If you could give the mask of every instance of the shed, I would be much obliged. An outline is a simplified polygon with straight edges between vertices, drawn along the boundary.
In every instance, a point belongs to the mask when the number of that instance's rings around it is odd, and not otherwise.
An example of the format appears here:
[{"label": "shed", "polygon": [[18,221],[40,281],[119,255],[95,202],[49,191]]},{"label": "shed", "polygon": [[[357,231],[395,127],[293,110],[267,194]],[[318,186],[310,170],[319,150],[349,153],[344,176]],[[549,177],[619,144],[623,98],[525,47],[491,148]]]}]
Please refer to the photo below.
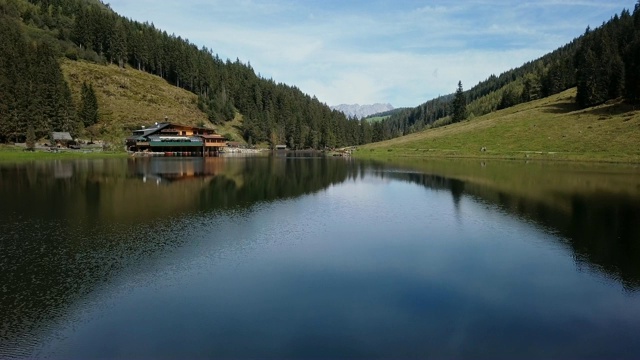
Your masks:
[{"label": "shed", "polygon": [[60,145],[67,146],[74,141],[73,140],[73,139],[69,132],[53,132],[52,135],[53,141],[56,145]]},{"label": "shed", "polygon": [[53,132],[52,134],[54,142],[55,141],[72,141],[73,139],[69,132]]}]

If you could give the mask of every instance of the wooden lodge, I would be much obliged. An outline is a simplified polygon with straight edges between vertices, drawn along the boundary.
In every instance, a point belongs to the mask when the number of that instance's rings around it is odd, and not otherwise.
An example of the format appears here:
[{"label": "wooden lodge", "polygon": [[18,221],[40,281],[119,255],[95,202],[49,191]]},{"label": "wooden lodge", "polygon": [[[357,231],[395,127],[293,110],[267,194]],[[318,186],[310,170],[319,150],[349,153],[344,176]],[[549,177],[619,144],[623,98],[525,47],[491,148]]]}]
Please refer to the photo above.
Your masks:
[{"label": "wooden lodge", "polygon": [[127,150],[132,152],[153,155],[176,156],[216,156],[226,145],[226,141],[224,137],[215,133],[215,130],[204,128],[187,126],[169,123],[157,123],[150,127],[146,127],[133,131],[132,135],[126,139],[126,146]]}]

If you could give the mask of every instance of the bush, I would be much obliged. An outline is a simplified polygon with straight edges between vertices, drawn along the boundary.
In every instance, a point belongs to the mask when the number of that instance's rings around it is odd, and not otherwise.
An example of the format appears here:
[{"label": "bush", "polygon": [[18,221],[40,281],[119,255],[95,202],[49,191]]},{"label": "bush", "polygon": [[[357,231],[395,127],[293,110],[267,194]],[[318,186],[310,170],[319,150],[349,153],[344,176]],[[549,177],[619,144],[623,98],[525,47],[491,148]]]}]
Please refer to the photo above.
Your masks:
[{"label": "bush", "polygon": [[74,61],[78,60],[78,53],[77,49],[73,48],[68,48],[65,53],[64,56],[69,59]]}]

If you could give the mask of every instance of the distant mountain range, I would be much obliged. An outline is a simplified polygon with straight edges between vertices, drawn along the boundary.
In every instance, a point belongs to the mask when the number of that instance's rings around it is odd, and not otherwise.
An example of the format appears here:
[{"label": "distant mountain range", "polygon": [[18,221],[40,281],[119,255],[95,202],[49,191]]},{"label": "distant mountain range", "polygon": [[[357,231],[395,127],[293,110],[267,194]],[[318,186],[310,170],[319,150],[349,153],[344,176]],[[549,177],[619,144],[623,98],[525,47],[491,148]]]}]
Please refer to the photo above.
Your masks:
[{"label": "distant mountain range", "polygon": [[375,114],[392,110],[395,108],[390,104],[375,103],[377,104],[366,105],[352,104],[342,104],[335,106],[331,106],[331,109],[337,110],[343,113],[347,116],[352,117],[356,117],[359,119]]}]

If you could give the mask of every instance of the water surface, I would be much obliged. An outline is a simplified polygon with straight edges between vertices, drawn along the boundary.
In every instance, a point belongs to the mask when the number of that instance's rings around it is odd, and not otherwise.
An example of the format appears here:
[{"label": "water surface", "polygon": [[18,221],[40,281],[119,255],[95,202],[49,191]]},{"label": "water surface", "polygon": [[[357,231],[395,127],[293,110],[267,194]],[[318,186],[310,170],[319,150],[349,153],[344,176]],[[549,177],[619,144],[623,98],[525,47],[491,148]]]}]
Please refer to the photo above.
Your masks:
[{"label": "water surface", "polygon": [[556,358],[638,358],[640,348],[635,336],[640,328],[640,171],[636,167],[469,161],[438,161],[385,165],[340,158],[246,158],[94,160],[0,165],[0,358],[42,357],[67,358],[337,357]]}]

